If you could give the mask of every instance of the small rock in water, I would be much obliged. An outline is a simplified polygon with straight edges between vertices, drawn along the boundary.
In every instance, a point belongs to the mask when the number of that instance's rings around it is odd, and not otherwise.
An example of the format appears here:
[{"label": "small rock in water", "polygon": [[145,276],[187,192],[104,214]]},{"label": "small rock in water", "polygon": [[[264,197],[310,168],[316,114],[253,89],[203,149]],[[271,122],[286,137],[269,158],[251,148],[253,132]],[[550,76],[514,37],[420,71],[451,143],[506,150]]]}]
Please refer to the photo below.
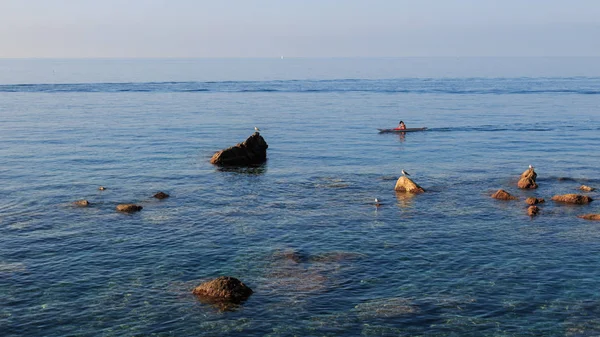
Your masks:
[{"label": "small rock in water", "polygon": [[576,217],[584,219],[589,220],[600,220],[600,214],[584,214],[586,215],[581,215],[578,216]]},{"label": "small rock in water", "polygon": [[136,212],[142,210],[143,207],[138,205],[132,204],[120,204],[116,206],[116,210],[122,212],[128,212],[128,213],[132,212]]},{"label": "small rock in water", "polygon": [[101,186],[97,189],[102,190],[100,191],[107,189],[103,186]]},{"label": "small rock in water", "polygon": [[566,194],[564,195],[556,195],[552,197],[552,200],[555,201],[567,203],[578,204],[585,204],[589,203],[594,200],[588,196],[581,195],[575,194]]},{"label": "small rock in water", "polygon": [[537,175],[534,170],[530,165],[530,168],[521,174],[520,179],[518,182],[518,187],[522,189],[534,189],[538,187],[537,183],[536,182]]},{"label": "small rock in water", "polygon": [[222,276],[212,280],[201,284],[193,290],[193,294],[205,299],[219,301],[228,301],[238,303],[247,299],[253,292],[253,291],[238,279],[233,277],[226,276]]},{"label": "small rock in water", "polygon": [[534,216],[538,214],[540,210],[539,207],[535,206],[531,205],[533,206],[529,206],[527,211],[529,216]]},{"label": "small rock in water", "polygon": [[426,191],[424,189],[409,178],[405,176],[401,176],[397,181],[394,189],[399,192],[420,193],[422,193]]},{"label": "small rock in water", "polygon": [[586,192],[590,192],[595,190],[595,188],[589,186],[583,185],[579,187],[579,189]]},{"label": "small rock in water", "polygon": [[491,195],[491,197],[496,199],[503,200],[515,200],[518,198],[514,196],[513,196],[507,192],[501,189],[498,190],[498,191]]},{"label": "small rock in water", "polygon": [[85,207],[89,206],[90,202],[84,199],[82,200],[78,200],[72,203],[76,206]]},{"label": "small rock in water", "polygon": [[164,199],[169,197],[169,195],[163,192],[159,192],[154,195],[154,198],[160,199]]},{"label": "small rock in water", "polygon": [[532,205],[538,204],[540,203],[544,203],[545,201],[546,200],[542,198],[528,197],[525,201],[527,204]]}]

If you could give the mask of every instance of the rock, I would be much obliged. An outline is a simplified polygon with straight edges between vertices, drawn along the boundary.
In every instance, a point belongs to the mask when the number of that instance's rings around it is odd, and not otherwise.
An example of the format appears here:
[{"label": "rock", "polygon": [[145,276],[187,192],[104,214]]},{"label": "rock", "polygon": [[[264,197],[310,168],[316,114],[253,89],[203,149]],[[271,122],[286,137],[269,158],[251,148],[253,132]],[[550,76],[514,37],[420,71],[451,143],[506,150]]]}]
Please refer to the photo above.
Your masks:
[{"label": "rock", "polygon": [[583,185],[579,187],[579,189],[586,192],[590,192],[595,190],[596,189],[589,186]]},{"label": "rock", "polygon": [[535,172],[533,168],[529,168],[529,169],[522,173],[519,180],[518,184],[517,184],[519,188],[524,189],[534,189],[538,187],[536,183],[537,174]]},{"label": "rock", "polygon": [[546,200],[542,198],[528,197],[525,201],[527,204],[532,205],[538,204],[540,203],[544,203],[545,201]]},{"label": "rock", "polygon": [[540,210],[539,207],[535,206],[529,206],[527,210],[529,216],[534,216],[538,214]]},{"label": "rock", "polygon": [[102,190],[100,191],[107,189],[103,186],[101,186],[97,189]]},{"label": "rock", "polygon": [[138,205],[132,204],[120,204],[116,206],[116,210],[122,212],[136,212],[142,210],[143,207]]},{"label": "rock", "polygon": [[200,297],[202,299],[209,301],[221,301],[239,303],[247,299],[253,292],[252,290],[239,280],[233,277],[226,276],[222,276],[212,280],[201,284],[193,290],[193,294]]},{"label": "rock", "polygon": [[501,189],[498,190],[498,191],[491,195],[491,197],[496,199],[503,200],[517,200],[518,198]]},{"label": "rock", "polygon": [[581,215],[578,216],[576,217],[584,219],[589,220],[600,220],[600,214],[584,214],[586,215]]},{"label": "rock", "polygon": [[73,205],[82,207],[86,207],[89,206],[90,202],[84,199],[82,200],[78,200],[74,202],[73,201]]},{"label": "rock", "polygon": [[159,192],[157,193],[152,197],[159,199],[164,199],[169,197],[169,195],[163,192]]},{"label": "rock", "polygon": [[246,166],[262,164],[267,160],[267,151],[268,146],[263,137],[257,132],[256,132],[243,142],[229,148],[220,151],[214,154],[210,160],[211,164],[223,166]]},{"label": "rock", "polygon": [[581,195],[575,194],[566,194],[564,195],[556,195],[552,197],[553,202],[554,201],[567,203],[578,204],[586,204],[594,200],[588,196]]},{"label": "rock", "polygon": [[421,193],[425,192],[425,190],[409,178],[405,176],[401,176],[397,181],[394,190],[400,192]]}]

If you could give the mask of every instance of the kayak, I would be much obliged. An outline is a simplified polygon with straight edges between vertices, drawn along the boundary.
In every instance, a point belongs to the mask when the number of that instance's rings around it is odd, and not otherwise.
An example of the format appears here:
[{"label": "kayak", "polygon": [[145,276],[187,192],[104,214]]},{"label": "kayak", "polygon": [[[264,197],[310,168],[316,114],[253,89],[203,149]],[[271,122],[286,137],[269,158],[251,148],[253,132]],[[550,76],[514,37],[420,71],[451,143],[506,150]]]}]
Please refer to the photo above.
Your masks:
[{"label": "kayak", "polygon": [[427,127],[424,127],[420,128],[409,128],[401,130],[399,129],[378,129],[379,131],[379,133],[398,133],[407,132],[426,131],[427,129]]}]

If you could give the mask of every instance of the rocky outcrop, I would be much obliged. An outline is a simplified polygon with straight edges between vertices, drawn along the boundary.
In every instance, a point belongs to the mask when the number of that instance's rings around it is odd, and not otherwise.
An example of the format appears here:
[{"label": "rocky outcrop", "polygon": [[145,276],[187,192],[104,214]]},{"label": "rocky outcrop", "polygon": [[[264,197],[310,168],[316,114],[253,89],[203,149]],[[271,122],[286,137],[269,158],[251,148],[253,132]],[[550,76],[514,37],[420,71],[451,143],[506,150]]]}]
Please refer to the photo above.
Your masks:
[{"label": "rocky outcrop", "polygon": [[422,193],[426,191],[425,190],[409,178],[405,176],[401,176],[397,181],[395,187],[395,191],[400,192],[418,193]]},{"label": "rocky outcrop", "polygon": [[517,200],[518,198],[501,189],[498,190],[498,191],[491,195],[492,198],[502,200]]},{"label": "rocky outcrop", "polygon": [[532,205],[533,206],[529,206],[527,210],[529,216],[534,216],[538,214],[540,210],[540,208],[536,206]]},{"label": "rocky outcrop", "polygon": [[582,195],[574,194],[566,194],[564,195],[556,195],[552,197],[553,202],[554,201],[561,202],[575,204],[585,204],[589,203],[594,200],[591,197]]},{"label": "rocky outcrop", "polygon": [[530,205],[534,205],[538,204],[546,202],[545,201],[545,199],[541,198],[532,197],[528,197],[525,201],[526,203]]},{"label": "rocky outcrop", "polygon": [[522,173],[518,182],[518,187],[522,189],[534,189],[538,187],[537,183],[536,182],[537,175],[534,170],[533,168],[529,168],[529,169]]},{"label": "rocky outcrop", "polygon": [[576,217],[584,219],[589,220],[600,220],[600,214],[584,214],[586,215],[581,215],[578,216]]},{"label": "rocky outcrop", "polygon": [[82,199],[84,200],[78,200],[74,202],[73,203],[74,206],[85,207],[89,206],[89,204],[90,204],[88,200]]},{"label": "rocky outcrop", "polygon": [[595,188],[589,186],[583,185],[579,187],[579,189],[586,192],[590,192],[595,190]]},{"label": "rocky outcrop", "polygon": [[120,204],[116,206],[116,210],[120,212],[124,212],[129,213],[136,212],[142,210],[143,207],[139,205],[131,204]]},{"label": "rocky outcrop", "polygon": [[169,195],[161,191],[161,192],[156,193],[153,197],[159,199],[164,199],[169,197]]},{"label": "rocky outcrop", "polygon": [[238,279],[233,277],[226,276],[222,276],[212,280],[201,284],[193,290],[193,294],[206,301],[211,302],[217,302],[222,301],[226,302],[239,303],[247,299],[253,292],[253,291]]},{"label": "rocky outcrop", "polygon": [[257,132],[256,132],[243,142],[229,148],[220,151],[214,154],[210,160],[211,164],[222,166],[248,166],[262,164],[267,160],[267,151],[268,146],[263,137]]}]

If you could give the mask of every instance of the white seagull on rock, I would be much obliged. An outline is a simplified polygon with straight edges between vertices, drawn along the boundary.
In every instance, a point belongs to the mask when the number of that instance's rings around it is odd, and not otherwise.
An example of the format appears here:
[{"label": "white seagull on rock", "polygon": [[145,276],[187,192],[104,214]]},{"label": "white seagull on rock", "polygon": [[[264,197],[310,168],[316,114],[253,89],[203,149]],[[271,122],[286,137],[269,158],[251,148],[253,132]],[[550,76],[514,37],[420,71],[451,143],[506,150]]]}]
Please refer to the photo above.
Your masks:
[{"label": "white seagull on rock", "polygon": [[401,173],[406,176],[410,176],[411,175],[406,172],[407,171],[402,170]]},{"label": "white seagull on rock", "polygon": [[254,127],[254,130],[257,132],[261,131],[260,130],[258,127]]},{"label": "white seagull on rock", "polygon": [[529,168],[529,169],[533,169],[534,168],[530,163]]}]

